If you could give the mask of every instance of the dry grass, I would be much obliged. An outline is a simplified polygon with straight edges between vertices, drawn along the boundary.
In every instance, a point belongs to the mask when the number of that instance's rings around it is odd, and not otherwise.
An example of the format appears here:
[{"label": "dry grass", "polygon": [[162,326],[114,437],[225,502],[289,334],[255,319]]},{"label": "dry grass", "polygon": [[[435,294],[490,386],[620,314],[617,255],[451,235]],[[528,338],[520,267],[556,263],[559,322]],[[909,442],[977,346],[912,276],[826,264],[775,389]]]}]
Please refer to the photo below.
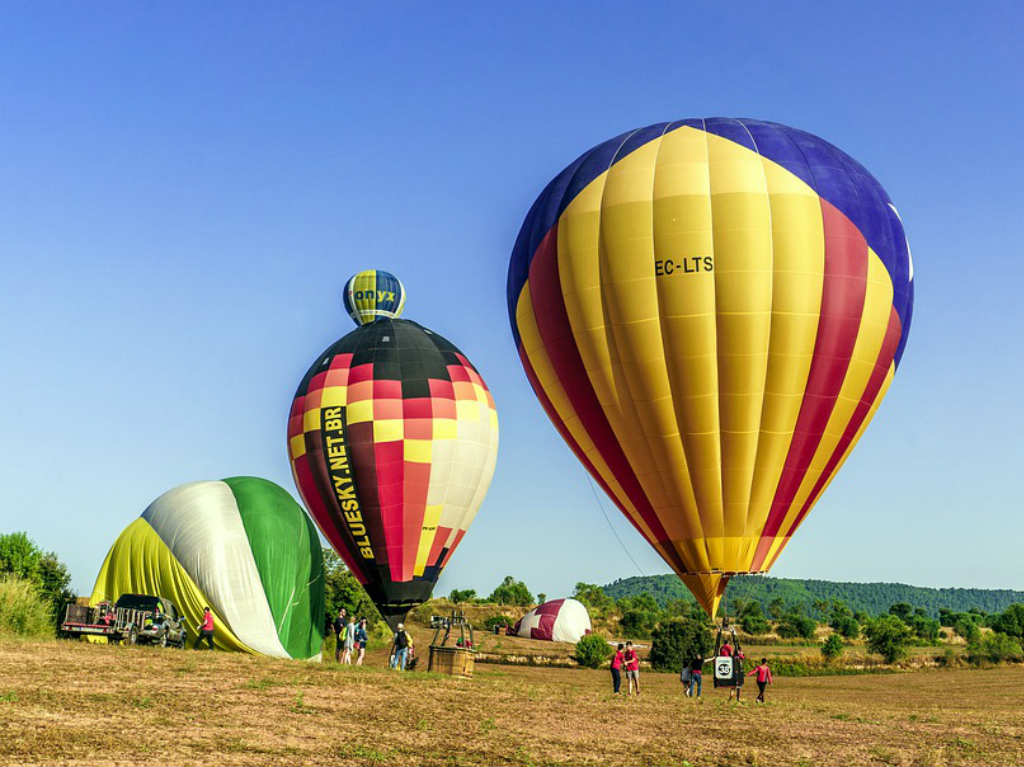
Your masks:
[{"label": "dry grass", "polygon": [[769,706],[728,704],[723,693],[707,689],[703,706],[683,697],[676,676],[644,673],[642,698],[612,699],[606,672],[548,668],[483,666],[473,680],[457,680],[420,673],[399,674],[383,670],[381,653],[370,655],[371,666],[359,669],[219,653],[102,646],[83,643],[0,641],[0,763],[7,764],[650,764],[1019,764],[1024,762],[1024,669],[925,671],[904,674],[782,679],[770,690]]}]

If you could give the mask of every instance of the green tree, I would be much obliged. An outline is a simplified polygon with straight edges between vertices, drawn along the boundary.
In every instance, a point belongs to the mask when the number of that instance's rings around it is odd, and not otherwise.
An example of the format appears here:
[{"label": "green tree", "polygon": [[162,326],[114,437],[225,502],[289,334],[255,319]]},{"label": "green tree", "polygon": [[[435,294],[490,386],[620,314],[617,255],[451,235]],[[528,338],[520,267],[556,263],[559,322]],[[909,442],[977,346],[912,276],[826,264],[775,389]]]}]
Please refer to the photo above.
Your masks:
[{"label": "green tree", "polygon": [[463,590],[453,589],[449,595],[449,601],[455,604],[473,601],[476,597],[476,593],[474,589],[467,589]]},{"label": "green tree", "polygon": [[572,597],[584,604],[592,613],[601,614],[606,612],[614,606],[614,600],[600,587],[594,584],[580,582],[576,584]]},{"label": "green tree", "polygon": [[820,649],[823,657],[825,658],[826,662],[830,662],[842,654],[844,647],[842,640],[838,634],[832,633],[823,642]]},{"label": "green tree", "polygon": [[745,614],[741,619],[741,627],[746,633],[754,635],[760,635],[769,633],[771,629],[770,625],[764,617],[759,614]]},{"label": "green tree", "polygon": [[587,634],[578,641],[575,647],[574,657],[580,665],[590,668],[599,668],[602,664],[613,652],[612,648],[604,638],[594,634]]},{"label": "green tree", "polygon": [[619,624],[621,633],[625,636],[630,637],[648,637],[650,633],[657,623],[656,616],[648,611],[636,609],[631,609],[623,612]]},{"label": "green tree", "polygon": [[537,595],[538,604],[542,604],[547,602],[547,594],[540,591]]},{"label": "green tree", "polygon": [[1006,661],[1019,661],[1024,659],[1021,643],[1015,638],[1002,633],[994,632],[972,642],[967,645],[967,660],[974,665],[979,665],[984,662],[998,663]]},{"label": "green tree", "polygon": [[940,625],[938,620],[921,615],[915,614],[909,619],[908,623],[914,632],[915,636],[924,641],[932,643],[938,641]]},{"label": "green tree", "polygon": [[886,662],[892,663],[905,655],[913,634],[912,630],[895,614],[880,616],[867,624],[865,631],[867,638],[867,646],[870,652],[882,655]]},{"label": "green tree", "polygon": [[76,597],[70,589],[71,576],[65,564],[61,562],[55,553],[42,551],[23,531],[9,534],[0,535],[0,576],[10,576],[27,581],[34,586],[39,596],[46,604],[46,608],[56,623],[62,618],[65,605]]},{"label": "green tree", "polygon": [[958,613],[953,620],[953,626],[954,631],[966,640],[969,644],[977,641],[980,637],[981,632],[976,622],[975,617],[967,613]]},{"label": "green tree", "polygon": [[812,618],[802,615],[794,611],[786,614],[780,619],[777,625],[776,630],[780,637],[787,638],[791,638],[800,637],[806,639],[813,639],[818,624]]},{"label": "green tree", "polygon": [[1003,612],[995,617],[992,622],[992,628],[996,631],[1021,640],[1024,639],[1024,604],[1016,603],[1011,605]]},{"label": "green tree", "polygon": [[534,598],[523,581],[517,581],[510,575],[505,577],[488,598],[489,602],[500,604],[523,606],[534,604]]},{"label": "green tree", "polygon": [[680,672],[683,661],[697,654],[707,655],[712,649],[712,638],[705,625],[692,619],[674,619],[660,624],[652,633],[652,644],[649,660],[655,670]]},{"label": "green tree", "polygon": [[889,614],[896,616],[905,622],[908,620],[913,613],[913,605],[903,602],[892,604],[889,608]]},{"label": "green tree", "polygon": [[325,596],[325,607],[330,618],[335,617],[341,608],[345,608],[349,614],[357,618],[366,617],[370,628],[383,619],[376,607],[356,578],[348,569],[340,558],[332,549],[322,548],[323,559]]},{"label": "green tree", "polygon": [[772,599],[768,606],[769,615],[775,620],[780,620],[785,613],[785,604],[781,597],[777,597]]}]

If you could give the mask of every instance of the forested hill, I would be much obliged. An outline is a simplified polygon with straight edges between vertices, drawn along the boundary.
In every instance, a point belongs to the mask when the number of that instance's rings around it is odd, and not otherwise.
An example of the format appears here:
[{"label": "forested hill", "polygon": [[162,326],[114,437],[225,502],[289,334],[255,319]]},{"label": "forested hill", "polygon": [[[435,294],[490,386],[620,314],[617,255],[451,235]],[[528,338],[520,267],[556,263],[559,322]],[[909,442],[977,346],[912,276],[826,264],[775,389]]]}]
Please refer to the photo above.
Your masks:
[{"label": "forested hill", "polygon": [[[732,599],[757,600],[765,610],[771,602],[779,598],[788,605],[801,603],[809,615],[816,615],[815,602],[843,601],[852,609],[874,615],[888,611],[891,604],[902,602],[924,608],[931,616],[937,616],[939,608],[948,608],[954,612],[965,612],[976,607],[987,613],[1004,611],[1011,603],[1024,603],[1024,591],[1004,590],[919,587],[894,583],[854,583],[778,578],[762,576],[742,576],[731,579],[726,590],[726,602]],[[601,588],[614,599],[648,593],[664,606],[670,601],[679,599],[694,600],[676,575],[663,575],[620,579]]]}]

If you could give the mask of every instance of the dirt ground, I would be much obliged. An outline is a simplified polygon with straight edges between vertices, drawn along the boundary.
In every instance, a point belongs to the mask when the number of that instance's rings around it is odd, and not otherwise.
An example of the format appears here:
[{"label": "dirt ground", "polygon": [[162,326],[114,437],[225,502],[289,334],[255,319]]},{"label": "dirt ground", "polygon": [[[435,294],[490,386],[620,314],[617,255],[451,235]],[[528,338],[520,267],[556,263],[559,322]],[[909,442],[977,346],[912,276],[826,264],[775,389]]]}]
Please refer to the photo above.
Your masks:
[{"label": "dirt ground", "polygon": [[727,703],[725,692],[706,688],[702,704],[684,697],[676,676],[644,673],[640,698],[613,698],[607,671],[480,665],[473,680],[459,680],[418,672],[401,674],[384,670],[382,653],[371,654],[367,667],[354,668],[226,654],[139,647],[112,647],[74,642],[22,642],[0,641],[0,764],[232,764],[591,764],[680,765],[730,764],[985,765],[1024,763],[1024,667],[876,675],[777,679],[766,706],[753,704],[750,684],[741,705]]}]

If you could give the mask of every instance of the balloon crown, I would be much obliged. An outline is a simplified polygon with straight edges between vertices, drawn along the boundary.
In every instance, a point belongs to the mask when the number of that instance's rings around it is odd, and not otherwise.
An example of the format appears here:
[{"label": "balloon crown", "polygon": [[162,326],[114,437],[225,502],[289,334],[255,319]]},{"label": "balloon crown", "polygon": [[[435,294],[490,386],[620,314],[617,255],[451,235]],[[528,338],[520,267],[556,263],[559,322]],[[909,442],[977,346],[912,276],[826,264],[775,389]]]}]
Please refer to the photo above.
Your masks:
[{"label": "balloon crown", "polygon": [[403,311],[406,297],[404,287],[399,279],[391,273],[381,270],[370,269],[356,273],[347,281],[343,290],[343,304],[346,311],[357,325],[362,326],[383,318],[397,318]]}]

